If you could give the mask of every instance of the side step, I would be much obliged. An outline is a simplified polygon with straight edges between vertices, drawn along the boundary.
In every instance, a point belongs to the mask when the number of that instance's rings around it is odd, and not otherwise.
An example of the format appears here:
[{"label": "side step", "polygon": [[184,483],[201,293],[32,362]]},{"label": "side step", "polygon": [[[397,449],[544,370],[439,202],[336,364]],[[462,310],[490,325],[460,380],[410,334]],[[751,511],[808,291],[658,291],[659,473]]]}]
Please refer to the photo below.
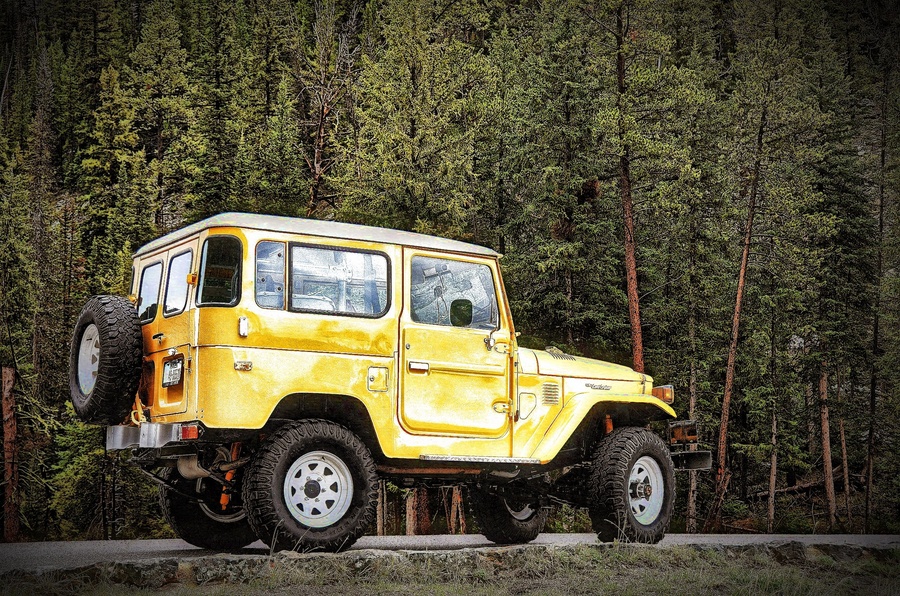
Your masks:
[{"label": "side step", "polygon": [[458,456],[436,455],[420,455],[419,459],[427,461],[455,462],[464,463],[485,463],[500,464],[523,465],[541,465],[540,459],[526,458],[483,457],[479,456]]}]

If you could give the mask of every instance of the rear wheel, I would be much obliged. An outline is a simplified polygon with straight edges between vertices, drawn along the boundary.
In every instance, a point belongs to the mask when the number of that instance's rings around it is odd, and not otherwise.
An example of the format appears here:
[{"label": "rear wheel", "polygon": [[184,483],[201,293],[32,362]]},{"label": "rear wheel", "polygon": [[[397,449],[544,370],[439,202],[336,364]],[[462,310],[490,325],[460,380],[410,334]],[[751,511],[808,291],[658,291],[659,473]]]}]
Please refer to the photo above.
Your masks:
[{"label": "rear wheel", "polygon": [[368,449],[357,436],[342,426],[323,420],[303,420],[283,426],[260,448],[248,470],[248,480],[244,488],[244,500],[247,504],[250,522],[259,538],[277,550],[324,551],[336,552],[350,547],[374,521],[378,480],[373,459]]},{"label": "rear wheel", "polygon": [[668,448],[658,436],[643,428],[623,427],[614,430],[602,440],[594,455],[590,480],[591,505],[589,511],[593,527],[601,541],[609,542],[616,539],[644,543],[655,543],[662,539],[667,530],[673,513],[675,490],[674,467]]},{"label": "rear wheel", "polygon": [[543,529],[549,512],[538,503],[525,499],[505,498],[471,486],[469,490],[469,497],[473,512],[485,537],[496,544],[518,544],[530,542],[536,538]]},{"label": "rear wheel", "polygon": [[[207,549],[230,552],[238,550],[254,542],[257,538],[250,525],[243,507],[239,490],[230,495],[226,507],[222,506],[222,485],[209,478],[187,479],[181,476],[175,468],[164,468],[160,476],[177,490],[160,485],[159,499],[162,510],[167,521],[178,536],[190,544]],[[239,470],[236,479],[240,481]],[[186,495],[194,497],[190,500]]]}]

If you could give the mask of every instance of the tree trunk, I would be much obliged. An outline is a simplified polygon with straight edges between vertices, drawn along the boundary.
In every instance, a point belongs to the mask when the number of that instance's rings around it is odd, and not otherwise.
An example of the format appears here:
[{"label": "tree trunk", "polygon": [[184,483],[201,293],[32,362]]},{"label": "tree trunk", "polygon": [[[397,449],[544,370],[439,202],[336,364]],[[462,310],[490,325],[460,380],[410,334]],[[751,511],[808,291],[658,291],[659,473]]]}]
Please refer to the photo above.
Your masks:
[{"label": "tree trunk", "polygon": [[417,506],[417,489],[412,489],[406,494],[406,535],[411,536],[416,535],[417,523],[417,515],[418,511]]},{"label": "tree trunk", "polygon": [[617,49],[616,59],[618,91],[617,99],[618,119],[618,134],[621,145],[619,161],[620,195],[623,210],[624,224],[624,245],[627,293],[631,331],[633,366],[634,370],[644,372],[642,331],[639,304],[638,283],[636,269],[636,246],[634,228],[632,186],[630,167],[630,146],[625,141],[623,97],[627,89],[625,78],[626,62],[624,47],[627,32],[622,5],[617,9],[617,31],[616,35]]},{"label": "tree trunk", "polygon": [[422,487],[415,490],[417,495],[416,500],[416,535],[425,535],[430,534],[431,528],[431,520],[428,499],[428,492],[427,488]]},{"label": "tree trunk", "polygon": [[813,385],[811,382],[806,384],[805,399],[805,414],[807,429],[807,445],[808,451],[811,455],[815,455],[818,451],[815,438],[815,424],[813,418],[814,407],[813,402]]},{"label": "tree trunk", "polygon": [[745,225],[742,254],[738,277],[737,291],[732,322],[732,332],[726,367],[726,374],[718,441],[716,478],[717,492],[721,491],[725,476],[726,453],[729,411],[733,388],[736,356],[739,337],[741,310],[749,259],[761,167],[763,141],[767,118],[767,108],[763,108],[760,118],[756,141],[755,160],[750,182],[747,217]]},{"label": "tree trunk", "polygon": [[17,442],[17,424],[15,414],[15,404],[13,391],[15,380],[15,368],[2,367],[2,405],[3,427],[4,479],[4,542],[15,542],[19,539],[18,475]]},{"label": "tree trunk", "polygon": [[822,362],[820,367],[819,386],[819,396],[821,423],[822,452],[826,499],[828,514],[828,530],[832,532],[836,524],[836,503],[831,454],[830,436],[829,413],[827,402],[828,380],[828,373],[826,363]]},{"label": "tree trunk", "polygon": [[385,536],[386,499],[385,490],[385,481],[381,479],[378,483],[378,491],[376,515],[376,536]]},{"label": "tree trunk", "polygon": [[880,298],[881,283],[883,272],[884,209],[887,150],[886,138],[887,118],[888,82],[890,78],[890,66],[885,73],[882,92],[879,171],[880,177],[878,199],[878,225],[876,269],[876,284],[875,301],[873,308],[872,363],[870,377],[869,421],[867,447],[867,468],[864,530],[867,534],[871,528],[871,518],[875,455],[875,422],[877,411],[878,368],[877,361],[879,356]]},{"label": "tree trunk", "polygon": [[458,485],[453,487],[452,498],[452,516],[454,520],[454,526],[458,526],[459,534],[466,534],[466,523],[465,512],[462,494],[462,487]]},{"label": "tree trunk", "polygon": [[[697,533],[696,507],[697,485],[697,471],[692,469],[689,473],[689,485],[687,497],[686,528],[687,533]],[[689,403],[688,418],[693,420],[696,403],[697,382],[696,381],[696,362],[692,359],[690,366]],[[689,332],[693,338],[694,330],[693,317],[691,317],[689,328]],[[696,450],[696,444],[690,444],[689,450]]]},{"label": "tree trunk", "polygon": [[424,535],[430,533],[430,517],[428,503],[428,493],[426,488],[415,488],[408,493],[406,501],[406,535]]},{"label": "tree trunk", "polygon": [[841,454],[844,486],[843,488],[847,521],[847,525],[848,531],[852,531],[852,517],[850,503],[850,489],[849,472],[847,448],[843,417],[839,418],[839,428],[841,447]]},{"label": "tree trunk", "polygon": [[772,534],[774,530],[775,506],[775,495],[777,476],[777,411],[773,404],[771,420],[771,439],[770,443],[771,447],[770,462],[769,485],[767,520],[767,533]]}]

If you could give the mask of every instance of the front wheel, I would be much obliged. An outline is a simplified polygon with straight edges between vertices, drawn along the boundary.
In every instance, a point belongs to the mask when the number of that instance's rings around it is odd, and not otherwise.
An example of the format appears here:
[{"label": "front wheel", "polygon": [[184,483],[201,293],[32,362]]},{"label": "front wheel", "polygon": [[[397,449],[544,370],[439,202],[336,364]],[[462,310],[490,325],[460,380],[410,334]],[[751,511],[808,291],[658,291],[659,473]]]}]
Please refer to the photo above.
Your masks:
[{"label": "front wheel", "polygon": [[244,491],[250,522],[258,537],[276,550],[325,551],[336,552],[351,546],[374,521],[378,480],[374,462],[369,450],[356,435],[342,426],[323,420],[304,420],[284,425],[261,447],[250,465]]},{"label": "front wheel", "polygon": [[492,494],[479,488],[471,487],[468,492],[472,509],[484,536],[489,540],[498,544],[520,544],[529,542],[535,539],[543,529],[549,512],[538,503],[532,503],[527,499],[511,499]]},{"label": "front wheel", "polygon": [[674,508],[675,487],[674,466],[668,449],[662,439],[644,428],[622,427],[614,430],[602,440],[594,455],[590,479],[591,504],[589,510],[593,528],[601,541],[608,542],[618,539],[634,542],[654,544],[661,540],[668,528]]}]

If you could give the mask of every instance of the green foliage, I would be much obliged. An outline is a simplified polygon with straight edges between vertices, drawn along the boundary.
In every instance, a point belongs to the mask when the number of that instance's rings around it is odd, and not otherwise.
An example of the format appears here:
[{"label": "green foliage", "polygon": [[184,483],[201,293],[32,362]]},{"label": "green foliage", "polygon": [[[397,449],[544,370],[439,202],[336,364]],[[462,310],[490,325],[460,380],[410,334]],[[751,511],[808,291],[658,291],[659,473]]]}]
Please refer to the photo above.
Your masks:
[{"label": "green foliage", "polygon": [[[155,497],[131,468],[101,452],[96,431],[80,425],[62,408],[67,392],[68,343],[74,321],[87,294],[129,292],[131,250],[187,222],[228,209],[338,219],[427,232],[480,243],[502,252],[505,281],[522,346],[560,345],[567,351],[624,363],[631,361],[623,260],[622,157],[630,164],[646,367],[658,381],[676,385],[676,411],[686,415],[691,397],[706,440],[717,427],[743,236],[751,194],[756,204],[737,358],[729,462],[734,477],[725,507],[736,516],[755,514],[740,498],[766,490],[774,415],[777,425],[778,487],[808,479],[822,466],[816,383],[825,368],[837,465],[837,423],[845,425],[856,527],[864,514],[858,477],[867,470],[869,428],[873,429],[875,456],[872,519],[895,530],[900,477],[897,460],[900,362],[900,166],[900,24],[887,2],[628,0],[534,2],[390,0],[362,3],[348,1],[93,0],[4,5],[0,68],[5,75],[0,102],[0,363],[17,368],[24,525],[32,538],[155,534]],[[778,528],[812,528],[821,500],[801,497],[776,503]],[[700,515],[713,499],[709,478],[700,475]]]}]

